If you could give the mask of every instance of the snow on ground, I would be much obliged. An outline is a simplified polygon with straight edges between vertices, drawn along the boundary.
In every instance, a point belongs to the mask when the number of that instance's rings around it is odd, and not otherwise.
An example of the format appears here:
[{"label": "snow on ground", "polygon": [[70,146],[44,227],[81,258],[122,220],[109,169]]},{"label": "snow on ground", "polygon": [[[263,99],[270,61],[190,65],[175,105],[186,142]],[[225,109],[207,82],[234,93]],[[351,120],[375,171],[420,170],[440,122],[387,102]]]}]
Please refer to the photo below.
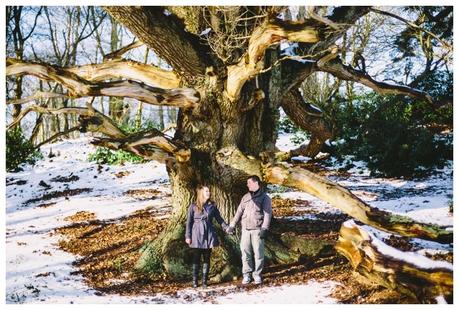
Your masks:
[{"label": "snow on ground", "polygon": [[[297,148],[300,144],[292,142],[291,138],[293,134],[279,133],[276,143],[276,146],[279,150],[284,151],[288,151]],[[303,142],[306,143],[308,143],[308,141]]]},{"label": "snow on ground", "polygon": [[[64,218],[80,211],[94,212],[98,220],[115,219],[151,205],[161,206],[168,203],[167,199],[139,201],[123,194],[130,189],[157,189],[168,194],[169,188],[160,185],[168,181],[165,166],[153,163],[120,166],[116,167],[104,166],[99,173],[95,164],[87,161],[87,155],[95,150],[88,142],[88,137],[75,140],[62,142],[41,148],[45,158],[37,163],[34,167],[28,166],[22,172],[6,174],[7,179],[6,198],[6,279],[6,299],[7,303],[30,302],[64,302],[92,303],[99,299],[111,302],[110,298],[94,295],[95,291],[83,284],[81,276],[69,274],[76,270],[71,264],[77,257],[58,249],[58,237],[49,235],[54,229],[69,224]],[[75,196],[54,198],[49,200],[26,204],[28,200],[40,197],[54,191],[73,190],[84,188],[91,190]],[[80,179],[70,182],[52,182],[52,178],[76,176]],[[127,171],[131,173],[118,179],[114,174]],[[51,158],[47,157],[51,149],[58,156]],[[44,203],[56,203],[47,207],[38,207]],[[48,189],[40,185],[41,181],[52,187]],[[12,184],[19,181],[26,181],[24,185]]]},{"label": "snow on ground", "polygon": [[[231,292],[230,286],[212,287],[213,290],[228,290],[228,294],[211,299],[207,298],[205,292],[188,289],[177,292],[177,297],[158,295],[129,297],[106,295],[101,296],[84,284],[82,277],[71,273],[77,270],[71,265],[78,257],[58,249],[58,236],[49,234],[55,229],[69,224],[64,218],[79,211],[94,212],[98,220],[115,219],[148,206],[164,207],[169,203],[168,198],[149,200],[137,200],[125,194],[130,189],[156,189],[166,196],[170,194],[165,166],[154,162],[142,164],[127,164],[123,166],[98,165],[87,161],[88,154],[96,150],[89,144],[90,137],[60,142],[41,147],[45,157],[34,166],[25,166],[24,171],[15,173],[7,173],[6,202],[6,303],[182,303],[199,302],[236,303],[337,303],[329,295],[336,283],[311,281],[301,285],[285,285],[278,287],[264,287],[248,292]],[[348,188],[355,194],[373,206],[397,213],[410,216],[417,220],[452,226],[454,218],[448,212],[448,205],[453,193],[452,176],[453,166],[452,161],[435,176],[420,180],[370,178],[364,162],[353,162],[354,166],[349,177],[335,176],[330,179]],[[327,213],[342,213],[337,209],[308,194],[279,187],[270,187],[272,196],[308,201],[304,209]],[[74,196],[53,198],[26,204],[27,200],[39,198],[53,191],[88,189]],[[418,253],[452,250],[452,246],[414,239],[421,249]],[[277,145],[282,151],[298,146],[291,142],[289,135],[281,134]],[[380,239],[388,235],[367,226],[365,226]],[[62,182],[55,181],[59,177],[74,177],[74,181]],[[51,150],[56,156],[48,159]],[[44,203],[51,203],[45,207],[38,207]],[[120,179],[116,174],[125,174]]]},{"label": "snow on ground", "polygon": [[280,287],[266,287],[255,290],[248,293],[232,293],[218,297],[214,300],[218,303],[256,304],[270,304],[274,303],[279,304],[333,304],[338,303],[336,299],[329,297],[329,292],[331,292],[338,283],[333,281],[318,282],[316,281],[310,281],[304,285],[284,285]]},{"label": "snow on ground", "polygon": [[437,169],[438,174],[425,179],[413,180],[409,180],[393,178],[371,178],[365,175],[355,175],[345,178],[339,177],[331,179],[348,188],[363,200],[375,207],[393,212],[397,214],[408,216],[417,221],[446,226],[453,226],[453,217],[449,210],[448,202],[452,201],[453,193],[453,184],[452,180],[453,172],[453,162],[449,160],[443,169]]}]

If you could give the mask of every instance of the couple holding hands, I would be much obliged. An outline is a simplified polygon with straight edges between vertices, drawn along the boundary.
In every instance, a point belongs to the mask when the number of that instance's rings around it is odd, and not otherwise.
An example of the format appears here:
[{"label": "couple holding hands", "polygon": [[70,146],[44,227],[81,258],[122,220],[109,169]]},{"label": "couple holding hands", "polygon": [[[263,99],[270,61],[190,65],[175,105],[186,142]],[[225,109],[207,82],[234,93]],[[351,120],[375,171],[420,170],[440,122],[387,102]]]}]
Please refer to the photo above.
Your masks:
[{"label": "couple holding hands", "polygon": [[242,257],[242,269],[243,277],[242,284],[248,284],[253,280],[255,284],[262,284],[261,272],[263,268],[264,258],[264,240],[268,231],[272,215],[272,206],[270,197],[265,193],[261,187],[261,182],[258,176],[254,175],[247,178],[247,185],[249,192],[245,194],[242,198],[235,215],[229,225],[223,220],[215,203],[210,200],[210,192],[208,186],[199,186],[197,189],[197,196],[196,203],[193,203],[189,206],[186,226],[185,239],[186,243],[192,248],[192,267],[193,287],[197,287],[200,268],[201,256],[203,261],[202,268],[202,286],[207,288],[207,282],[210,266],[210,259],[212,248],[217,247],[219,243],[216,232],[213,226],[213,219],[215,219],[222,227],[226,233],[233,234],[236,225],[241,219],[241,235],[240,246]]}]

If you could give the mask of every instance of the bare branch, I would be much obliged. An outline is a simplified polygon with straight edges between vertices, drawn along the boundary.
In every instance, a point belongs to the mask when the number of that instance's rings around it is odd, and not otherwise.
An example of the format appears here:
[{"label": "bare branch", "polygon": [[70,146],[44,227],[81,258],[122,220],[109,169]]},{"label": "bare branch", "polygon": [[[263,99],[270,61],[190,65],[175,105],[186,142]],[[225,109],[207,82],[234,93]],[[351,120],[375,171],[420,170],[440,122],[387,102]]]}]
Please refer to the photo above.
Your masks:
[{"label": "bare branch", "polygon": [[104,61],[108,61],[118,59],[122,57],[122,55],[129,51],[133,49],[141,46],[145,44],[144,43],[140,41],[136,41],[118,50],[108,54],[103,57]]},{"label": "bare branch", "polygon": [[[311,138],[309,144],[307,146],[300,146],[299,148],[289,151],[287,158],[294,156],[302,155],[313,158],[319,153],[326,140],[332,138],[332,133],[321,112],[316,109],[312,108],[310,104],[304,101],[303,97],[298,89],[294,88],[284,95],[281,105],[285,112],[295,125],[311,133]],[[287,159],[284,155],[283,160]]]},{"label": "bare branch", "polygon": [[40,143],[33,148],[37,149],[46,144],[53,141],[59,137],[67,134],[71,132],[79,130],[81,127],[82,126],[78,125],[62,132],[59,132],[52,136],[48,139]]},{"label": "bare branch", "polygon": [[427,102],[436,108],[444,104],[435,102],[431,96],[425,92],[407,86],[399,85],[395,85],[377,81],[375,80],[365,72],[357,70],[349,66],[344,65],[338,58],[332,60],[321,64],[317,63],[319,71],[327,72],[340,79],[357,82],[369,87],[379,93],[385,95],[391,94],[398,95],[405,95],[414,98],[426,101]]},{"label": "bare branch", "polygon": [[32,105],[25,108],[18,117],[15,121],[8,125],[7,130],[9,130],[15,126],[19,121],[29,113],[33,111],[39,113],[56,115],[63,114],[75,114],[80,116],[80,122],[83,129],[82,133],[89,128],[90,131],[96,131],[110,137],[121,138],[126,136],[113,122],[110,118],[97,111],[86,108],[78,107],[72,107],[55,109],[51,109],[46,107],[36,105]]},{"label": "bare branch", "polygon": [[423,28],[408,20],[393,13],[378,9],[374,8],[372,8],[369,10],[378,14],[389,16],[399,20],[406,24],[410,27],[421,31],[426,33],[434,38],[447,48],[449,51],[453,51],[453,47],[447,42],[441,39],[436,35],[426,29]]},{"label": "bare branch", "polygon": [[191,150],[179,142],[174,142],[163,134],[161,131],[154,129],[147,132],[136,133],[122,138],[113,139],[99,138],[94,141],[95,144],[107,147],[113,149],[123,149],[131,152],[143,158],[155,160],[163,162],[167,160],[175,159],[179,162],[185,162],[189,160],[191,156]]},{"label": "bare branch", "polygon": [[415,298],[421,302],[429,303],[439,296],[443,296],[452,303],[453,295],[453,264],[445,261],[433,260],[418,253],[402,251],[391,247],[379,240],[371,233],[363,229],[363,227],[357,225],[352,221],[347,221],[341,226],[339,239],[335,247],[337,251],[348,259],[354,269],[373,282],[391,289],[395,289]]},{"label": "bare branch", "polygon": [[27,35],[25,35],[23,39],[24,41],[28,40],[33,33],[36,27],[38,18],[41,14],[42,13],[43,7],[41,6],[38,12],[35,17],[33,26],[32,27],[30,31]]},{"label": "bare branch", "polygon": [[[132,98],[155,105],[164,105],[181,107],[187,109],[194,108],[200,100],[200,96],[198,92],[190,88],[164,89],[151,86],[134,81],[123,81],[103,82],[95,83],[87,80],[72,71],[78,72],[79,69],[67,69],[46,64],[27,62],[11,59],[7,59],[6,75],[23,75],[27,74],[36,76],[41,79],[48,80],[53,80],[65,86],[69,91],[69,96],[76,98],[90,96],[106,96],[127,97]],[[120,74],[120,70],[130,66],[122,63],[120,68],[112,73],[109,71],[106,73],[102,72],[105,68],[103,64],[98,74],[92,73],[88,66],[84,66],[84,71],[80,66],[81,75],[85,74],[93,78],[99,78],[109,76],[112,74]],[[137,71],[131,71],[127,69],[125,74],[132,74]],[[138,64],[138,68],[142,68],[143,64]]]},{"label": "bare branch", "polygon": [[330,20],[329,19],[318,14],[317,11],[318,7],[314,6],[312,6],[308,8],[308,12],[310,17],[334,29],[335,30],[340,30],[344,27]]},{"label": "bare branch", "polygon": [[232,65],[228,67],[228,76],[225,95],[233,102],[239,98],[240,91],[245,82],[256,75],[260,73],[264,66],[264,55],[267,48],[274,44],[278,44],[282,40],[286,40],[298,42],[313,43],[319,41],[319,35],[316,27],[309,22],[300,23],[296,22],[289,22],[278,20],[264,23],[255,29],[250,39],[247,52],[236,65]]},{"label": "bare branch", "polygon": [[108,61],[101,64],[92,64],[75,67],[67,69],[68,71],[76,74],[82,78],[87,80],[93,82],[116,78],[123,78],[131,80],[136,80],[150,85],[167,89],[178,88],[179,86],[179,79],[172,71],[168,71],[152,65],[149,65],[131,60],[115,59],[117,60]]},{"label": "bare branch", "polygon": [[32,95],[24,98],[11,100],[7,101],[6,105],[21,105],[28,102],[33,101],[35,101],[41,99],[62,98],[68,98],[68,95],[64,94],[49,92],[45,92],[39,91]]}]

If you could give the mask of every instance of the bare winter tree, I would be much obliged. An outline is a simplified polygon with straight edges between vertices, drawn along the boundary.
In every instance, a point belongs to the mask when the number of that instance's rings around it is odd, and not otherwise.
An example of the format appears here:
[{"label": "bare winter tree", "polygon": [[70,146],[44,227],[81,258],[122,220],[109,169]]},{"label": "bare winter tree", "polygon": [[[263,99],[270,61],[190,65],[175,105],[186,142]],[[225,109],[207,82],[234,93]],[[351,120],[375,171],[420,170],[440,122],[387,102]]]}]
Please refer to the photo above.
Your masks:
[{"label": "bare winter tree", "polygon": [[[406,85],[389,84],[375,80],[366,71],[344,63],[340,57],[341,49],[336,44],[360,19],[370,12],[370,7],[303,8],[301,21],[290,21],[281,17],[286,7],[104,7],[116,22],[128,28],[140,41],[107,55],[103,63],[72,67],[29,62],[16,59],[7,59],[7,76],[33,75],[41,79],[56,81],[68,90],[63,96],[72,98],[89,97],[87,107],[68,107],[53,109],[31,105],[24,109],[18,119],[32,111],[51,114],[71,114],[79,116],[80,131],[91,131],[100,133],[104,136],[93,140],[94,144],[117,150],[123,149],[148,159],[166,163],[173,194],[173,212],[168,226],[157,239],[145,246],[137,268],[153,273],[163,272],[173,277],[188,276],[184,229],[187,208],[194,198],[196,184],[205,183],[209,185],[214,199],[226,220],[232,216],[244,191],[246,178],[251,174],[259,175],[266,183],[283,185],[307,192],[331,204],[361,222],[389,232],[446,243],[452,242],[452,232],[437,226],[421,223],[371,207],[346,189],[314,173],[288,164],[290,157],[299,153],[313,157],[318,154],[324,142],[332,136],[329,126],[318,110],[312,110],[304,100],[299,89],[303,81],[315,72],[326,72],[339,79],[362,84],[381,94],[397,94],[423,100],[436,107],[442,105],[425,92]],[[112,119],[92,107],[92,98],[98,96],[134,98],[147,104],[179,107],[175,136],[171,138],[156,130],[130,135],[122,131]],[[275,148],[280,106],[298,126],[312,133],[312,138],[308,146],[299,151],[283,153]],[[230,238],[217,251],[211,273],[221,279],[233,276],[237,271],[238,258],[236,241]],[[275,263],[296,261],[300,253],[293,251],[278,236],[272,235],[266,244],[268,261]],[[172,71],[122,58],[123,53],[143,43],[171,67]],[[298,43],[295,56],[281,54],[279,47],[281,42]]]}]

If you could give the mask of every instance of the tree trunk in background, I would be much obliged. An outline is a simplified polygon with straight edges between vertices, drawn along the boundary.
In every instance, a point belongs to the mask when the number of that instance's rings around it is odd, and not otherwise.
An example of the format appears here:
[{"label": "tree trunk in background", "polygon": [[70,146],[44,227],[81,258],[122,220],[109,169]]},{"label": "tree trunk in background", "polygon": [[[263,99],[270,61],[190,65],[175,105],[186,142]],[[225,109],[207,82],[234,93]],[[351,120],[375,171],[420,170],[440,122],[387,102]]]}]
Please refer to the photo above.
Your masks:
[{"label": "tree trunk in background", "polygon": [[[116,123],[121,124],[123,123],[124,113],[123,107],[124,105],[124,97],[109,97],[109,115]],[[122,42],[119,36],[119,31],[120,27],[118,23],[114,19],[110,17],[111,25],[110,48],[111,48],[110,52],[114,52],[119,49]]]},{"label": "tree trunk in background", "polygon": [[142,118],[143,106],[143,102],[139,102],[139,106],[136,114],[135,121],[135,127],[137,128],[141,128],[142,124]]},{"label": "tree trunk in background", "polygon": [[177,108],[173,107],[166,107],[168,119],[169,124],[170,123],[175,123],[177,119]]},{"label": "tree trunk in background", "polygon": [[164,118],[163,106],[159,106],[158,108],[158,112],[159,128],[160,130],[164,130],[165,127]]}]

